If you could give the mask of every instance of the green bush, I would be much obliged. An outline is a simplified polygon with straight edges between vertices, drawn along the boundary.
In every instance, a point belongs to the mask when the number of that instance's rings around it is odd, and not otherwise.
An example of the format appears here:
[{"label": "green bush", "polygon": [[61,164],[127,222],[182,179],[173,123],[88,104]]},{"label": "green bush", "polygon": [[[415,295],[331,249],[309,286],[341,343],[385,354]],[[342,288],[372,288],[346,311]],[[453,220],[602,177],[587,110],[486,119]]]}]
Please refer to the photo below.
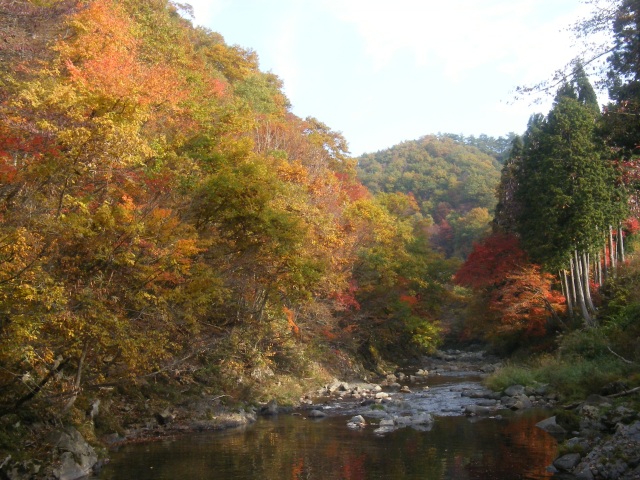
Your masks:
[{"label": "green bush", "polygon": [[607,349],[608,344],[608,340],[600,328],[592,328],[585,330],[577,330],[569,333],[559,339],[560,341],[559,353],[563,358],[568,359],[575,357],[586,359],[596,359],[601,357],[610,355]]}]

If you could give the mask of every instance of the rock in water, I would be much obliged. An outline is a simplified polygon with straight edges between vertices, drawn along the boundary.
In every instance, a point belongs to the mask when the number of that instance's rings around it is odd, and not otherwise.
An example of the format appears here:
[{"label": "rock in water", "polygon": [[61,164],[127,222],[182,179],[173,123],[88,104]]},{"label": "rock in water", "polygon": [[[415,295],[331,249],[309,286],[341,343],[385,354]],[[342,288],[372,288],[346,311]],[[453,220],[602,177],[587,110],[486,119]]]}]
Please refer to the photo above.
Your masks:
[{"label": "rock in water", "polygon": [[310,418],[323,418],[327,416],[327,414],[323,411],[316,409],[309,411],[308,416]]},{"label": "rock in water", "polygon": [[556,417],[554,416],[543,420],[537,423],[535,426],[555,436],[561,436],[566,434],[566,430],[556,422]]},{"label": "rock in water", "polygon": [[347,427],[351,429],[361,429],[365,428],[366,424],[365,418],[360,415],[356,416],[352,417],[347,424]]},{"label": "rock in water", "polygon": [[278,402],[274,399],[273,399],[268,402],[266,406],[262,407],[260,411],[260,414],[264,416],[270,416],[277,415],[279,411]]}]

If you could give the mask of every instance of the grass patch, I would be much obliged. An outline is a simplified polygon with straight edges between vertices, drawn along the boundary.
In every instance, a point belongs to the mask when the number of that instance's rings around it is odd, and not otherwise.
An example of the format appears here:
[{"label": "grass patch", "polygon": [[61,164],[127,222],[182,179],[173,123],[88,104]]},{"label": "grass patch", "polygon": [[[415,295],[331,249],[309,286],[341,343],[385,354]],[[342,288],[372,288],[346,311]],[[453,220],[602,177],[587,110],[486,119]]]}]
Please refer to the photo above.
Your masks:
[{"label": "grass patch", "polygon": [[603,387],[608,384],[621,379],[633,378],[633,373],[638,370],[638,366],[630,366],[612,355],[605,355],[589,358],[574,355],[564,356],[543,355],[522,365],[509,364],[499,369],[484,381],[491,390],[500,391],[511,385],[518,384],[526,386],[538,383],[548,384],[554,392],[560,395],[563,401],[580,400],[593,393],[600,394]]},{"label": "grass patch", "polygon": [[528,366],[522,365],[509,364],[499,369],[486,379],[485,383],[487,387],[495,391],[502,391],[506,388],[512,385],[521,385],[526,386],[536,384],[538,381],[536,377],[536,371]]}]

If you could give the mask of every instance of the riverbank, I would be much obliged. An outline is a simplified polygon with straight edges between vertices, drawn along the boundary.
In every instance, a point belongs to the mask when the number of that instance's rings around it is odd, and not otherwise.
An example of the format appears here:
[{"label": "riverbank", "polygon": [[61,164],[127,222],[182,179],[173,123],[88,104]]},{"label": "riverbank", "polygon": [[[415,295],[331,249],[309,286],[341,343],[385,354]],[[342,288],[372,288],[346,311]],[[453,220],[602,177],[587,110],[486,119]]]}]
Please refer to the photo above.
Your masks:
[{"label": "riverbank", "polygon": [[385,435],[403,428],[431,429],[434,416],[465,416],[500,420],[505,411],[525,411],[532,408],[543,408],[556,414],[553,428],[547,425],[542,428],[555,435],[562,434],[563,443],[558,458],[550,468],[561,478],[600,479],[638,479],[640,459],[640,426],[637,406],[626,397],[594,397],[565,409],[558,394],[544,384],[510,385],[500,391],[494,391],[483,385],[489,375],[503,367],[501,361],[480,351],[472,352],[448,350],[423,359],[412,368],[392,368],[377,377],[352,377],[348,380],[334,379],[300,397],[295,405],[280,405],[276,399],[265,402],[235,402],[226,395],[203,395],[181,398],[179,402],[132,402],[123,397],[117,400],[115,394],[106,402],[94,404],[84,420],[71,427],[55,429],[40,425],[41,450],[51,452],[45,460],[0,458],[0,478],[13,480],[42,479],[73,480],[100,468],[108,458],[110,449],[133,443],[151,442],[194,433],[245,427],[254,423],[262,415],[292,414],[311,419],[342,415],[351,417],[347,428],[367,431],[374,435]]},{"label": "riverbank", "polygon": [[[294,388],[277,376],[265,378],[265,385],[272,381],[274,387],[264,389],[275,393],[272,398],[238,401],[227,394],[214,394],[190,381],[188,375],[167,374],[151,379],[145,379],[126,387],[101,389],[89,405],[77,405],[65,422],[68,427],[42,422],[27,423],[17,415],[2,416],[3,427],[28,447],[19,455],[6,455],[0,459],[0,477],[15,480],[24,480],[34,478],[50,478],[70,480],[101,466],[101,459],[108,459],[109,449],[132,443],[150,442],[197,432],[220,430],[241,427],[254,423],[258,416],[292,412],[294,408],[305,414],[312,409],[310,404],[324,410],[327,402],[344,403],[347,398],[355,405],[365,401],[364,407],[378,414],[384,410],[398,418],[407,416],[406,407],[426,399],[417,397],[423,392],[412,392],[426,377],[437,378],[440,374],[474,370],[479,375],[496,368],[481,355],[458,352],[442,353],[425,361],[422,371],[416,369],[410,373],[394,366],[382,376],[364,372],[360,367],[341,368],[340,371],[351,384],[319,375],[305,383],[301,382]],[[302,385],[306,385],[309,393],[292,402],[288,399],[283,404],[275,394],[284,391],[303,391]],[[369,404],[378,406],[379,410],[372,410]],[[324,382],[324,392],[317,389]],[[462,398],[459,391],[451,394]]]},{"label": "riverbank", "polygon": [[609,479],[631,480],[640,478],[640,415],[637,401],[626,399],[627,395],[637,394],[637,390],[624,390],[604,396],[600,395],[590,395],[585,401],[565,406],[563,410],[558,410],[556,415],[540,423],[539,427],[560,439],[560,454],[550,467],[560,478],[586,480]]}]

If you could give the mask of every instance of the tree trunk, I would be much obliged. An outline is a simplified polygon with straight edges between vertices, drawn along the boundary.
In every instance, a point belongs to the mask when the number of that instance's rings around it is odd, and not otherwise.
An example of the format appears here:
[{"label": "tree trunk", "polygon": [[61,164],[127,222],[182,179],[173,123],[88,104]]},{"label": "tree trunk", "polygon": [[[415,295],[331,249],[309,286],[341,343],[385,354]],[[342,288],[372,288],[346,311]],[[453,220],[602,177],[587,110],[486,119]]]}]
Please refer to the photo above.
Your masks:
[{"label": "tree trunk", "polygon": [[76,371],[76,376],[73,387],[73,392],[70,398],[65,405],[63,412],[68,412],[74,404],[77,398],[80,391],[81,382],[84,365],[85,361],[89,348],[89,343],[90,342],[86,341],[82,353],[78,362],[78,367]]},{"label": "tree trunk", "polygon": [[563,269],[560,274],[562,289],[566,299],[567,307],[570,319],[574,319],[573,301],[568,281],[567,272]]},{"label": "tree trunk", "polygon": [[570,269],[569,273],[571,277],[570,280],[571,280],[569,285],[568,283],[568,287],[570,287],[570,292],[572,300],[573,305],[577,305],[578,301],[577,302],[577,297],[575,281],[575,276],[572,265],[571,267],[570,265]]},{"label": "tree trunk", "polygon": [[613,230],[611,224],[609,227],[609,250],[610,264],[611,274],[615,277],[616,261],[615,246],[613,240]]},{"label": "tree trunk", "polygon": [[[593,303],[590,290],[590,282],[589,263],[588,254],[584,252],[581,256],[582,264],[583,283],[585,299],[587,306],[594,315],[597,311]],[[577,251],[575,251],[576,257],[578,257]]]},{"label": "tree trunk", "polygon": [[578,263],[571,258],[571,264],[572,276],[574,280],[575,286],[575,290],[577,294],[577,301],[586,326],[591,327],[592,323],[591,317],[586,306],[585,300],[584,298],[580,272]]},{"label": "tree trunk", "polygon": [[602,259],[600,253],[598,252],[596,259],[596,269],[598,277],[598,284],[601,288],[602,287],[604,282],[603,280],[603,276]]},{"label": "tree trunk", "polygon": [[607,253],[607,242],[605,237],[602,259],[603,273],[603,277],[602,279],[604,284],[604,282],[608,278],[608,274]]},{"label": "tree trunk", "polygon": [[623,232],[622,227],[623,226],[619,225],[618,230],[618,245],[619,259],[621,263],[625,263],[625,256],[624,247]]}]

